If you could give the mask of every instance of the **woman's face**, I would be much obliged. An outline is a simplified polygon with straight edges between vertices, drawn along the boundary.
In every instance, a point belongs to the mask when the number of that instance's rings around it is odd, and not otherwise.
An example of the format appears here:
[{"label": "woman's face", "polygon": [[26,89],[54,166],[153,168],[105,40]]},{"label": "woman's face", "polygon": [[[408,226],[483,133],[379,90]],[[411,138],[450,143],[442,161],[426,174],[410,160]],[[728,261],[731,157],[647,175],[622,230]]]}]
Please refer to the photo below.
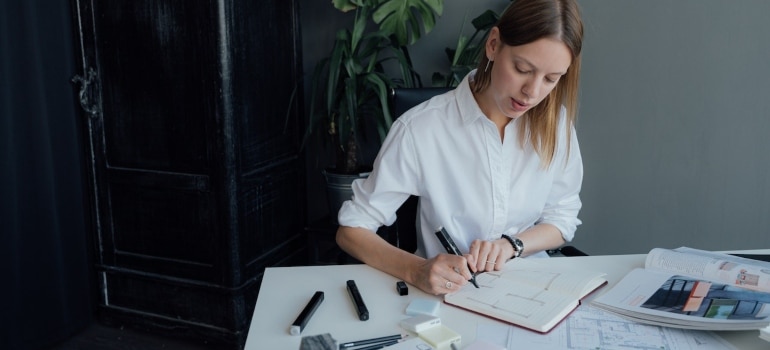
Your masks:
[{"label": "woman's face", "polygon": [[556,86],[559,80],[567,71],[571,63],[571,52],[563,42],[552,38],[543,38],[530,43],[518,46],[509,46],[502,43],[499,38],[499,31],[493,27],[486,47],[487,57],[492,59],[491,70],[491,84],[482,97],[482,109],[493,121],[505,118],[515,119],[519,117],[542,101]]}]

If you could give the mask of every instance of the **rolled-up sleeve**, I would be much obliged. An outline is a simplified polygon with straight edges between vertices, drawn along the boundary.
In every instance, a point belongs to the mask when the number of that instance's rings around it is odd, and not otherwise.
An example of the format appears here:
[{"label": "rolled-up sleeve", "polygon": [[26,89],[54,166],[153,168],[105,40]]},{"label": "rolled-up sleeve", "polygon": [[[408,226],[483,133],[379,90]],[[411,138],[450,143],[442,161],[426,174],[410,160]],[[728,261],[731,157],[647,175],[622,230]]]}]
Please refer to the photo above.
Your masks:
[{"label": "rolled-up sleeve", "polygon": [[539,223],[551,224],[559,229],[565,241],[570,242],[574,237],[577,226],[583,223],[577,217],[582,205],[579,194],[581,189],[583,177],[583,167],[580,149],[574,128],[570,132],[571,138],[568,151],[564,146],[563,151],[564,157],[555,160],[550,166],[555,167],[554,181]]},{"label": "rolled-up sleeve", "polygon": [[394,224],[396,217],[396,211],[410,195],[417,194],[417,183],[418,173],[414,152],[414,146],[411,140],[411,136],[403,123],[397,120],[393,125],[383,144],[374,164],[374,170],[368,178],[355,180],[352,185],[353,197],[349,200],[344,202],[338,214],[338,221],[340,225],[352,227],[360,227],[375,231],[381,226]]}]

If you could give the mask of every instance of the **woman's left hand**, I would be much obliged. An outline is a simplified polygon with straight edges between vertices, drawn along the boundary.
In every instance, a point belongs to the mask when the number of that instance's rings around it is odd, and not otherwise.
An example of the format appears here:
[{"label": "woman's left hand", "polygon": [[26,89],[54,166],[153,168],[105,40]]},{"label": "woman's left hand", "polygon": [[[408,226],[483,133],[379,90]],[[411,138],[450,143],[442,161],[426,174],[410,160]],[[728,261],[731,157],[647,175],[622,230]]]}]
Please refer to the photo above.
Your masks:
[{"label": "woman's left hand", "polygon": [[475,272],[480,272],[497,270],[501,270],[507,261],[507,257],[513,254],[507,255],[508,251],[513,249],[512,248],[509,243],[503,239],[491,241],[479,240],[478,239],[473,241],[470,247],[470,251],[466,258],[471,266],[475,266],[476,270]]}]

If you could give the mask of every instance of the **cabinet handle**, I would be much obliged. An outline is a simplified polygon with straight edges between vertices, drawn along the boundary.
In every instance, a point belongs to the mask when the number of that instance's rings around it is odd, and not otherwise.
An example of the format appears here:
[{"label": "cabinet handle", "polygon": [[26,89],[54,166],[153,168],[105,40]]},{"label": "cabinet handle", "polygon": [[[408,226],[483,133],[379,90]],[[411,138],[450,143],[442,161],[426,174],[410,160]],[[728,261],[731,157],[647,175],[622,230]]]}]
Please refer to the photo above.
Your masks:
[{"label": "cabinet handle", "polygon": [[96,73],[92,67],[82,76],[78,75],[74,76],[71,80],[73,83],[80,84],[80,88],[78,94],[81,107],[91,118],[96,118],[98,114],[98,103],[93,84],[96,82]]}]

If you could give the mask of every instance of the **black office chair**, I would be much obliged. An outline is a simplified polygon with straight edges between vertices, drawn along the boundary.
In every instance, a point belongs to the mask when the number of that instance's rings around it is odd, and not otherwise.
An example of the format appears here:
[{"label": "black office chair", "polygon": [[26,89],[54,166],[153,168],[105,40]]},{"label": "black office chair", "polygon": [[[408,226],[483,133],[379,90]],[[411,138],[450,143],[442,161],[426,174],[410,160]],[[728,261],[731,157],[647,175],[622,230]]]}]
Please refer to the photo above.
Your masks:
[{"label": "black office chair", "polygon": [[[385,228],[387,239],[390,243],[402,249],[414,253],[417,248],[417,214],[418,196],[412,196],[396,211],[397,218],[395,224],[389,227]],[[452,88],[432,88],[399,88],[391,89],[390,98],[390,107],[396,117],[400,116],[405,112],[418,104],[435,96],[452,90]],[[586,256],[589,255],[572,246],[564,246],[556,249],[546,251],[549,255],[578,256]]]}]

